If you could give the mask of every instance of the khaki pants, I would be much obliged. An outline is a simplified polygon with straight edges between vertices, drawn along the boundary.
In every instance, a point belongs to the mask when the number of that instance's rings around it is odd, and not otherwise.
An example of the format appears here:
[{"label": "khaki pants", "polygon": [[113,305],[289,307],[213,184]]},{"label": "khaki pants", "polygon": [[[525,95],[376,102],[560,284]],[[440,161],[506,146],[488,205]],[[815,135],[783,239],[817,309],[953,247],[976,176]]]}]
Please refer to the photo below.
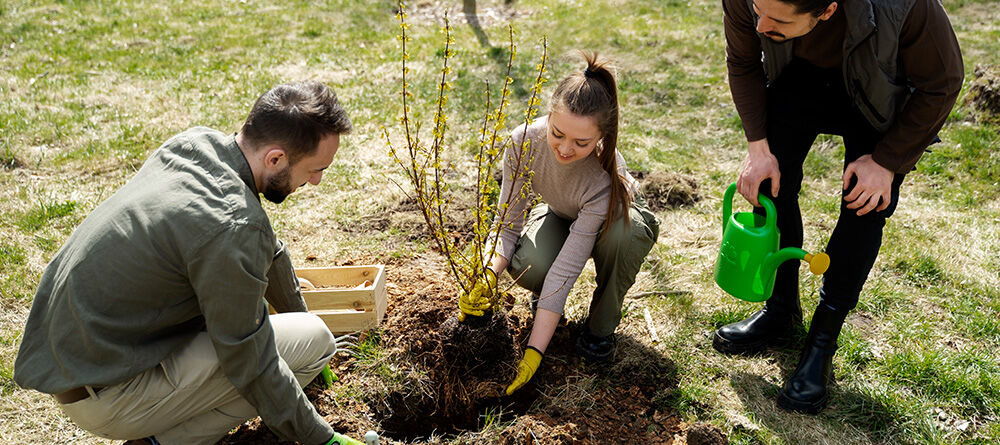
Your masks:
[{"label": "khaki pants", "polygon": [[[655,244],[659,231],[659,222],[653,213],[649,210],[643,197],[637,194],[633,198],[628,215],[613,222],[605,236],[598,238],[591,253],[595,266],[597,286],[589,308],[588,329],[595,336],[603,337],[612,334],[620,323],[622,306],[626,293],[633,284],[645,257]],[[510,275],[516,278],[519,285],[539,295],[549,269],[555,260],[568,236],[572,220],[564,219],[552,213],[546,204],[539,204],[531,210],[507,270]]]},{"label": "khaki pants", "polygon": [[[207,333],[201,332],[187,345],[169,356],[157,366],[142,373],[128,381],[102,389],[94,395],[74,403],[62,405],[64,413],[81,428],[106,438],[127,440],[153,436],[164,445],[179,444],[213,444],[233,428],[258,415],[256,409],[240,396],[221,370],[216,354]],[[326,325],[315,315],[300,312],[271,315],[270,319],[275,335],[275,342],[280,359],[285,361],[302,387],[315,378],[336,352],[335,340]]]}]

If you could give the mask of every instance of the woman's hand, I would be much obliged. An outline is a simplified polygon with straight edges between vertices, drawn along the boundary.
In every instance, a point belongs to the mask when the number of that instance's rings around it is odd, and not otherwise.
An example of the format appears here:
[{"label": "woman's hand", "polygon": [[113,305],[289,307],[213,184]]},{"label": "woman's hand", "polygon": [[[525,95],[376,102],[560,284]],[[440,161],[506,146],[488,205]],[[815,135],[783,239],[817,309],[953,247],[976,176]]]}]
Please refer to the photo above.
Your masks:
[{"label": "woman's hand", "polygon": [[518,365],[518,371],[516,376],[512,383],[506,388],[506,394],[510,395],[517,390],[524,386],[533,376],[539,367],[543,354],[533,347],[529,346],[525,350],[522,358]]},{"label": "woman's hand", "polygon": [[508,387],[506,392],[509,395],[526,384],[533,376],[537,370],[542,357],[548,345],[561,318],[561,314],[545,309],[539,308],[536,312],[524,357],[518,365],[518,373],[514,380]]},{"label": "woman's hand", "polygon": [[459,321],[464,321],[467,315],[482,316],[486,310],[490,309],[492,304],[492,300],[497,284],[497,275],[491,268],[484,268],[473,287],[469,292],[461,291],[459,299],[459,308],[461,312],[458,315]]}]

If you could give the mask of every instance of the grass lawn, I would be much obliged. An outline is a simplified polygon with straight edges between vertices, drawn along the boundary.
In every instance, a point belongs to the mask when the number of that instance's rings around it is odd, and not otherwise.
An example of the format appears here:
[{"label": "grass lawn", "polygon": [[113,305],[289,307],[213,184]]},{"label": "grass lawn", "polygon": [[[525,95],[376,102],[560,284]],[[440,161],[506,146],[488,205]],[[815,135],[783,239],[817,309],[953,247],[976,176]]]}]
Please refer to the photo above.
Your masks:
[{"label": "grass lawn", "polygon": [[[726,358],[711,348],[711,330],[754,312],[760,305],[736,301],[713,284],[712,267],[719,244],[722,192],[736,178],[746,146],[726,80],[721,6],[719,0],[527,0],[478,2],[481,30],[465,25],[459,2],[421,0],[410,5],[412,84],[427,134],[444,11],[451,11],[456,36],[449,140],[456,166],[469,161],[483,107],[483,79],[497,80],[505,67],[507,23],[513,22],[518,49],[512,75],[516,80],[508,126],[515,126],[524,107],[543,36],[547,36],[550,58],[545,98],[564,75],[582,66],[574,50],[595,50],[617,61],[623,115],[619,147],[632,170],[681,172],[697,179],[703,199],[693,205],[659,212],[662,232],[632,292],[670,291],[627,300],[621,333],[666,356],[676,365],[679,384],[657,399],[663,409],[718,426],[736,443],[999,443],[1000,437],[1000,229],[1000,126],[981,122],[966,98],[976,66],[1000,64],[1000,9],[986,0],[944,0],[964,52],[967,84],[937,143],[905,181],[898,209],[886,226],[883,247],[857,308],[848,319],[835,362],[837,378],[829,408],[817,416],[788,415],[773,404],[785,376],[794,369],[798,353],[793,348],[754,358]],[[109,443],[74,427],[48,396],[18,388],[12,380],[15,357],[37,282],[47,262],[88,213],[124,183],[163,140],[194,125],[236,132],[255,98],[276,83],[306,79],[322,80],[336,90],[355,124],[320,186],[304,188],[280,206],[266,205],[277,234],[289,244],[295,264],[330,265],[351,258],[374,261],[415,257],[430,246],[396,230],[361,235],[347,229],[361,218],[392,208],[403,196],[390,179],[403,183],[381,139],[381,125],[396,126],[400,71],[394,1],[326,1],[201,0],[197,2],[0,0],[0,443]],[[801,198],[808,250],[822,250],[837,218],[843,144],[838,137],[819,139],[807,161]],[[566,317],[583,319],[593,287],[593,265],[589,265],[569,300]],[[802,300],[809,315],[817,302],[819,281],[802,273]],[[662,341],[653,342],[642,315],[647,308]]]}]

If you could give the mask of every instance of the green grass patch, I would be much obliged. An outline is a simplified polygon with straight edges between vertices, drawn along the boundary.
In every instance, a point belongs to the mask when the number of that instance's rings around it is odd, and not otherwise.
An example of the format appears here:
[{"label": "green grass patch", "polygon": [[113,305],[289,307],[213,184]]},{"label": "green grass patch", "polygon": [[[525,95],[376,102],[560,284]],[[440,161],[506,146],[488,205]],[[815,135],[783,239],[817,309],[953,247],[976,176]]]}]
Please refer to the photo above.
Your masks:
[{"label": "green grass patch", "polygon": [[50,221],[72,214],[77,207],[77,201],[67,201],[55,203],[48,203],[40,200],[39,204],[17,219],[15,223],[20,229],[29,232],[34,232],[46,226]]},{"label": "green grass patch", "polygon": [[836,410],[836,420],[853,426],[862,430],[876,443],[897,443],[901,444],[940,443],[936,440],[939,436],[922,404],[912,396],[880,381],[858,381],[844,386],[836,392],[835,406],[831,408]]},{"label": "green grass patch", "polygon": [[1000,178],[1000,156],[997,156],[996,147],[1000,145],[1000,129],[992,125],[977,124],[952,127],[941,136],[947,142],[931,146],[929,151],[917,165],[917,170],[931,177],[938,190],[932,193],[941,194],[951,202],[964,207],[972,207],[980,205],[983,201],[993,199],[1000,195],[1000,190],[997,186],[997,178]]},{"label": "green grass patch", "polygon": [[5,363],[0,363],[0,395],[6,396],[11,393],[17,388],[17,384],[13,380],[14,371],[13,366]]},{"label": "green grass patch", "polygon": [[874,354],[872,353],[870,343],[854,328],[849,326],[845,326],[841,333],[838,343],[839,343],[838,354],[842,358],[843,362],[849,366],[852,372],[858,372],[864,369],[875,360]]},{"label": "green grass patch", "polygon": [[994,353],[976,348],[968,351],[954,352],[928,348],[911,348],[886,357],[882,372],[890,382],[903,386],[915,394],[945,403],[951,408],[966,415],[985,418],[996,415],[1000,410],[1000,365]]},{"label": "green grass patch", "polygon": [[897,260],[894,264],[892,268],[903,276],[904,279],[911,284],[918,287],[929,287],[939,285],[946,281],[946,274],[939,265],[937,258],[927,255],[920,255],[914,258],[902,258]]},{"label": "green grass patch", "polygon": [[21,247],[5,242],[0,242],[0,270],[6,271],[14,266],[19,266],[25,264],[26,260],[26,253]]}]

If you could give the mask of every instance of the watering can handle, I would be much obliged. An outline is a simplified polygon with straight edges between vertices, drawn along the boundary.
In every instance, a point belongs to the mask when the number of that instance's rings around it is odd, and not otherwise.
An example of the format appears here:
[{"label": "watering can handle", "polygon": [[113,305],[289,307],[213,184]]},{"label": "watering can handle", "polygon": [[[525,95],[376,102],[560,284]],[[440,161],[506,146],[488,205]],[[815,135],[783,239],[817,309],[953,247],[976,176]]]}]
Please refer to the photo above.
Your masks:
[{"label": "watering can handle", "polygon": [[[732,213],[732,201],[734,197],[737,185],[734,181],[725,191],[723,205],[723,231],[724,233]],[[765,224],[767,228],[772,228],[776,227],[776,209],[772,201],[762,194],[758,194],[758,202],[765,208],[766,214]]]},{"label": "watering can handle", "polygon": [[723,216],[722,221],[723,229],[723,233],[725,233],[726,227],[730,219],[732,211],[732,200],[734,196],[736,189],[736,183],[732,183],[726,190],[724,195],[723,206]]}]

